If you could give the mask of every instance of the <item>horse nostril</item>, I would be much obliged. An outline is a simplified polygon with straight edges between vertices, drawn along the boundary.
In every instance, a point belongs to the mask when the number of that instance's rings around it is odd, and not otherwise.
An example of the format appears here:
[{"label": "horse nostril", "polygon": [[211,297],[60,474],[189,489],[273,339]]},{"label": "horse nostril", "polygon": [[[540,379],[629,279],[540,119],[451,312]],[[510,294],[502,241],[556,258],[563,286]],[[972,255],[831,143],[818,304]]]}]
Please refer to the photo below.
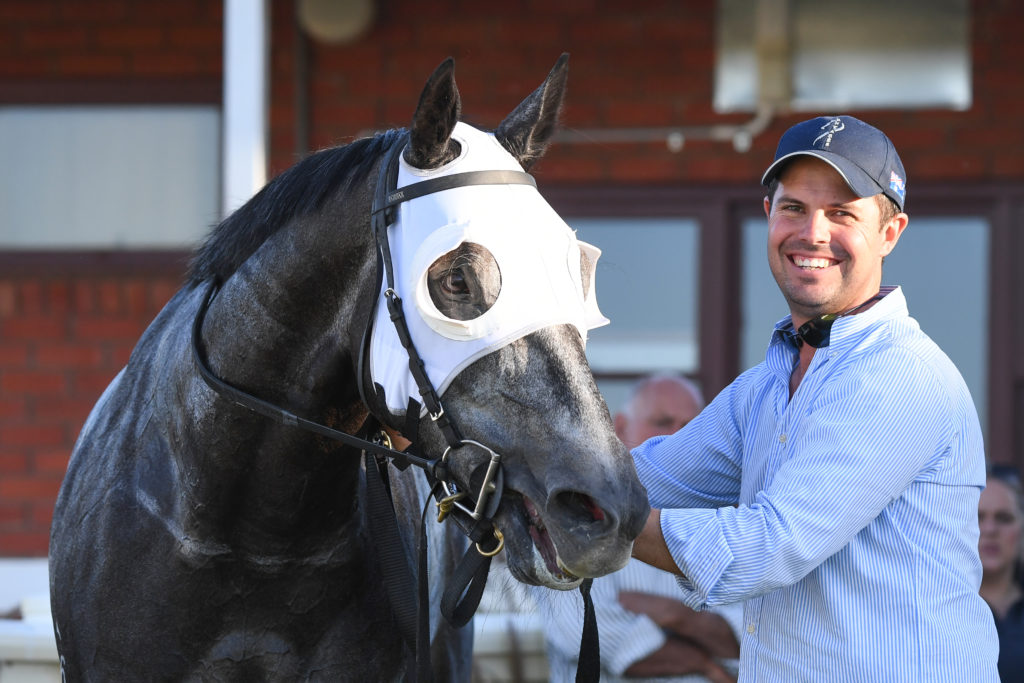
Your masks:
[{"label": "horse nostril", "polygon": [[589,496],[583,493],[574,491],[565,491],[556,495],[556,501],[559,506],[564,508],[574,516],[584,518],[588,518],[592,521],[604,521],[606,517],[605,511]]}]

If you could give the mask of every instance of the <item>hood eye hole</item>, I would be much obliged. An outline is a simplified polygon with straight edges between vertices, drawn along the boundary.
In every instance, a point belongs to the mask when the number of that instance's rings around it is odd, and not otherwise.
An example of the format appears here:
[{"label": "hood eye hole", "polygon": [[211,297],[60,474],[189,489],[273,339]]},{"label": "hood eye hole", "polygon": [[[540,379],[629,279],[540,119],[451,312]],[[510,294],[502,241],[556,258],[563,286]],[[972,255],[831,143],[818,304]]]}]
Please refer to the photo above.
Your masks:
[{"label": "hood eye hole", "polygon": [[588,301],[591,295],[591,285],[594,263],[586,252],[582,250],[580,252],[580,265],[581,279],[583,287],[584,300]]},{"label": "hood eye hole", "polygon": [[427,287],[431,300],[439,312],[450,319],[464,321],[472,320],[482,315],[494,305],[501,290],[501,273],[495,258],[487,248],[477,243],[465,242],[435,260],[427,270]]}]

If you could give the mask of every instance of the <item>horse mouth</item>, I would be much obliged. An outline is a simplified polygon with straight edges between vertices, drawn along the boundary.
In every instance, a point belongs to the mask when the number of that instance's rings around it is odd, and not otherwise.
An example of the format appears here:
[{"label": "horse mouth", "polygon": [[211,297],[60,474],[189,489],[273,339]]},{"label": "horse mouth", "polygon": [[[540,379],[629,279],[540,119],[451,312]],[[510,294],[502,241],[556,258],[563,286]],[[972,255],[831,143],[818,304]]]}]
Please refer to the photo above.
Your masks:
[{"label": "horse mouth", "polygon": [[527,518],[527,529],[532,540],[535,552],[543,560],[544,566],[554,583],[576,585],[581,579],[568,570],[562,562],[552,539],[535,504],[527,496],[523,495],[522,499]]}]

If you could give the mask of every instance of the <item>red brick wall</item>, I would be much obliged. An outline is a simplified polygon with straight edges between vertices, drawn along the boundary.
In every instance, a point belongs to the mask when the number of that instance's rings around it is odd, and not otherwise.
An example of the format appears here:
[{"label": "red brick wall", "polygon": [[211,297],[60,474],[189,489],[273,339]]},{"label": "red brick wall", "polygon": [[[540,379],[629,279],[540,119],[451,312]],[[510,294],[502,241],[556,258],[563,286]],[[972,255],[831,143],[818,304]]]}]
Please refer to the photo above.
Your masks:
[{"label": "red brick wall", "polygon": [[170,259],[162,256],[156,264],[141,256],[77,259],[68,256],[43,254],[22,255],[0,254],[0,556],[24,556],[45,555],[53,506],[75,439],[94,402],[127,360],[139,335],[179,286],[180,276]]},{"label": "red brick wall", "polygon": [[[561,52],[571,52],[568,102],[563,121],[568,127],[653,127],[745,121],[749,115],[720,116],[711,110],[714,51],[714,0],[516,1],[496,4],[454,0],[425,3],[408,0],[379,0],[377,20],[367,36],[348,46],[309,45],[309,143],[313,149],[346,141],[359,132],[407,124],[427,75],[447,56],[454,56],[466,118],[491,128],[542,80]],[[50,512],[71,447],[91,404],[125,361],[135,339],[178,285],[182,268],[176,256],[138,255],[144,266],[130,256],[82,255],[25,256],[0,252],[0,556],[44,555]],[[0,5],[0,106],[7,103],[220,101],[223,9],[221,0],[1,0]],[[1024,178],[1024,17],[1024,4],[1009,0],[976,0],[972,6],[974,104],[969,111],[883,111],[859,113],[888,132],[900,149],[912,184],[945,181],[1020,183]],[[777,118],[747,153],[736,153],[729,143],[688,140],[682,153],[672,154],[663,144],[555,146],[536,170],[543,184],[690,185],[752,183],[771,156],[778,134],[803,115]],[[295,161],[295,54],[292,0],[272,0],[271,174],[279,172]]]}]

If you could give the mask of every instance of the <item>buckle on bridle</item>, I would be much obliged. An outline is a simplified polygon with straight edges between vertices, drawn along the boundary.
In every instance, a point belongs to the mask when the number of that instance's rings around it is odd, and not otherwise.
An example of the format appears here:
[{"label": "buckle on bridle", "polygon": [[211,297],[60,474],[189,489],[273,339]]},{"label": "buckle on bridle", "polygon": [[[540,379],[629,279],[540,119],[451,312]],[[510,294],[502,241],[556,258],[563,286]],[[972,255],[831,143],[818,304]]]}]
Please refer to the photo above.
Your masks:
[{"label": "buckle on bridle", "polygon": [[[484,478],[477,496],[475,507],[471,510],[458,501],[468,496],[468,492],[460,492],[450,487],[448,481],[441,480],[441,484],[446,496],[438,504],[438,508],[444,508],[439,513],[439,520],[450,512],[452,507],[457,508],[467,514],[475,521],[481,520],[486,509],[489,497],[496,490],[495,479],[499,470],[501,457],[498,453],[481,443],[468,439],[464,439],[460,442],[459,447],[467,444],[471,444],[485,450],[491,455]],[[453,450],[453,446],[448,446],[441,457],[441,462],[446,464],[449,453]]]}]

